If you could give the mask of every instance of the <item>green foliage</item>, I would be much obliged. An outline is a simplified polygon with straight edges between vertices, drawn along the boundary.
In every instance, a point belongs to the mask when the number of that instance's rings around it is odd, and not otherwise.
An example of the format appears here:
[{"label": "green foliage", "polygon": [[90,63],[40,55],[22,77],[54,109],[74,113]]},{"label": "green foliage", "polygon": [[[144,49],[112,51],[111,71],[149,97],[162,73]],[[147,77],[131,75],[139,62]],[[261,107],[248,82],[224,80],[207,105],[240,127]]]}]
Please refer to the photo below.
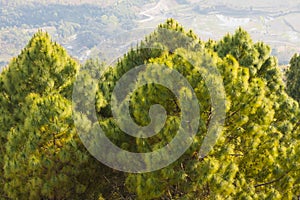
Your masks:
[{"label": "green foliage", "polygon": [[7,124],[1,123],[1,167],[2,172],[1,179],[1,195],[14,199],[81,199],[86,198],[97,199],[103,187],[103,173],[108,169],[99,164],[86,150],[82,144],[77,134],[72,117],[71,100],[73,82],[78,71],[79,66],[66,52],[61,46],[51,41],[50,37],[46,33],[39,31],[34,36],[19,56],[13,59],[7,68],[1,73],[1,121]]},{"label": "green foliage", "polygon": [[[160,25],[156,31],[150,35],[135,49],[128,52],[115,68],[109,69],[99,85],[101,95],[109,102],[112,89],[121,76],[134,67],[144,64],[148,65],[153,64],[164,65],[181,73],[190,83],[197,95],[201,112],[201,119],[199,129],[193,144],[185,154],[177,161],[164,169],[144,174],[131,174],[127,176],[126,185],[129,190],[137,195],[137,199],[175,199],[179,198],[190,199],[263,198],[295,198],[300,193],[297,181],[298,152],[299,145],[295,138],[297,134],[296,125],[298,114],[298,105],[285,92],[281,74],[278,68],[276,59],[270,55],[270,47],[262,43],[253,43],[246,31],[238,29],[234,35],[226,35],[220,42],[210,41],[206,43],[199,41],[192,31],[187,32],[171,18],[164,24]],[[145,139],[126,139],[119,137],[115,143],[129,150],[141,152],[148,152],[161,148],[173,138],[180,122],[181,106],[171,92],[158,85],[149,84],[136,90],[131,97],[131,115],[136,124],[145,125],[149,124],[148,112],[151,105],[158,103],[164,106],[168,115],[165,126],[156,136]],[[211,73],[208,77],[202,77],[209,66],[219,70],[221,74],[226,93],[226,117],[223,132],[210,154],[200,160],[197,154],[208,129],[207,125],[212,114],[211,95],[204,81],[215,78],[216,74]],[[98,108],[99,118],[113,120],[110,111],[110,105],[106,104]],[[109,135],[113,135],[112,130],[119,130],[112,124]]]},{"label": "green foliage", "polygon": [[[84,194],[88,195],[93,188],[95,183],[89,178],[97,175],[100,171],[93,169],[93,161],[82,145],[81,145],[72,121],[71,102],[64,98],[59,94],[42,97],[32,93],[26,97],[26,103],[31,108],[24,108],[27,116],[24,123],[16,127],[12,128],[7,137],[8,141],[6,145],[6,153],[4,171],[6,180],[5,189],[10,198],[17,199],[37,199],[42,198],[53,199],[74,198],[79,199]],[[90,170],[83,170],[86,168]]]},{"label": "green foliage", "polygon": [[[61,53],[66,54],[58,45],[50,45],[50,40],[49,36],[42,32],[38,32],[18,58],[14,58],[10,64],[1,74],[1,122],[1,141],[3,145],[1,145],[1,171],[3,168],[3,160],[5,153],[5,144],[7,140],[7,135],[11,128],[15,127],[23,123],[26,117],[26,113],[24,113],[24,107],[31,105],[24,105],[26,96],[32,93],[36,93],[40,94],[56,90],[59,92],[63,92],[63,86],[66,88],[71,86],[70,84],[70,80],[66,80],[71,76],[74,76],[78,67],[69,57],[58,58],[58,56],[62,56]],[[51,59],[54,54],[57,54],[55,59]],[[6,182],[3,178],[1,175],[1,182]],[[56,68],[52,68],[51,65]]]},{"label": "green foliage", "polygon": [[286,73],[287,85],[287,91],[289,95],[299,102],[300,100],[300,91],[299,93],[300,83],[299,75],[300,69],[300,58],[299,54],[295,54],[291,59],[290,62],[290,66],[287,71]]},{"label": "green foliage", "polygon": [[[226,35],[222,40],[203,42],[191,31],[187,31],[174,20],[169,18],[166,23],[162,24],[134,49],[132,49],[112,67],[106,69],[104,64],[95,60],[89,60],[81,69],[79,78],[83,85],[77,92],[84,99],[96,92],[95,101],[71,102],[73,84],[79,69],[78,65],[66,52],[62,47],[52,42],[48,35],[40,31],[35,35],[18,57],[13,59],[0,75],[1,101],[0,114],[0,164],[1,168],[0,185],[0,198],[16,199],[182,199],[297,199],[300,194],[299,158],[300,154],[299,137],[299,110],[297,102],[286,94],[282,76],[278,68],[276,58],[270,55],[270,47],[261,42],[254,43],[246,31],[240,28],[232,35]],[[165,147],[175,136],[180,126],[182,113],[192,105],[182,105],[170,89],[158,84],[151,83],[136,89],[130,97],[129,110],[133,120],[137,125],[145,126],[151,123],[149,112],[151,105],[160,104],[165,108],[167,116],[164,126],[156,135],[148,138],[136,138],[129,136],[120,129],[113,117],[111,107],[112,93],[119,79],[129,71],[141,65],[148,67],[163,66],[179,72],[190,84],[196,95],[200,109],[200,117],[198,131],[189,149],[175,162],[164,168],[153,172],[138,174],[128,174],[114,171],[97,162],[86,150],[79,139],[72,117],[80,118],[80,124],[76,127],[85,131],[92,130],[98,122],[112,142],[123,149],[134,152],[150,152]],[[222,92],[221,88],[215,87],[211,90],[209,83],[223,84],[226,94],[224,125],[222,132],[213,148],[208,155],[199,155],[199,151],[209,130],[209,124],[214,117],[215,109],[212,99],[215,94]],[[291,61],[291,67],[287,75],[288,83],[287,91],[297,100],[297,71],[299,67],[299,56],[295,55]],[[132,80],[134,84],[155,76],[162,80],[169,78],[154,70],[149,70]],[[94,104],[97,112],[96,122],[90,120],[91,113],[72,113],[72,105],[84,109]],[[180,95],[190,96],[185,87],[178,88]],[[97,83],[98,89],[92,88],[90,83]],[[90,140],[92,146],[97,140]],[[145,160],[145,165],[152,164]]]}]

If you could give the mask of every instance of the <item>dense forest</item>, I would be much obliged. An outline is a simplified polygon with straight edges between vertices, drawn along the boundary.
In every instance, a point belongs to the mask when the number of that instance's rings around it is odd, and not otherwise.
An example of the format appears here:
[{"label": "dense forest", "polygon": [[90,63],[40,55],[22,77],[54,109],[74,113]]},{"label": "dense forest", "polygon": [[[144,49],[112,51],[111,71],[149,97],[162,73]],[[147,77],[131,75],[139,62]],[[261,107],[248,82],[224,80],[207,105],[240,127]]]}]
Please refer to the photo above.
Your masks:
[{"label": "dense forest", "polygon": [[[142,41],[111,66],[97,59],[88,60],[85,64],[81,64],[70,56],[62,46],[52,40],[48,33],[39,31],[31,38],[23,50],[2,71],[0,77],[0,141],[0,199],[173,199],[298,199],[300,195],[300,116],[298,103],[300,99],[299,84],[300,55],[296,54],[291,58],[289,70],[284,74],[279,70],[277,58],[271,55],[271,47],[261,42],[254,43],[248,33],[239,27],[234,34],[228,34],[218,41],[211,40],[203,41],[191,30],[186,30],[173,19],[168,19]],[[174,155],[164,154],[159,157],[148,157],[137,162],[123,155],[123,151],[145,154],[165,148],[175,140],[178,148],[189,145],[178,157],[165,166],[150,170]],[[157,134],[146,137],[137,137],[144,133],[142,128],[135,137],[124,130],[124,124],[118,122],[124,120],[126,127],[128,117],[115,118],[115,104],[120,105],[120,113],[127,109],[132,123],[143,127],[158,122],[152,128]],[[105,136],[118,148],[124,150],[114,154],[102,141],[104,136],[95,132],[100,128],[105,132]],[[137,71],[130,84],[121,87],[118,82],[138,66],[145,66]],[[127,91],[133,84],[141,84],[126,98],[113,92],[117,88]],[[154,110],[152,106],[158,104],[162,106],[166,113],[163,128],[159,122],[164,120]],[[190,87],[183,86],[180,80],[170,79],[171,71],[177,71]],[[136,170],[120,166],[112,166],[115,162],[125,163],[127,167],[134,166]],[[176,140],[177,134],[181,134],[185,140]],[[193,117],[188,121],[184,121],[187,113]],[[177,85],[172,88],[160,84]],[[180,131],[186,123],[187,131]],[[197,104],[190,103],[194,96]],[[154,76],[158,83],[151,81]],[[196,115],[190,114],[191,108]],[[110,160],[106,164],[103,160]]]}]

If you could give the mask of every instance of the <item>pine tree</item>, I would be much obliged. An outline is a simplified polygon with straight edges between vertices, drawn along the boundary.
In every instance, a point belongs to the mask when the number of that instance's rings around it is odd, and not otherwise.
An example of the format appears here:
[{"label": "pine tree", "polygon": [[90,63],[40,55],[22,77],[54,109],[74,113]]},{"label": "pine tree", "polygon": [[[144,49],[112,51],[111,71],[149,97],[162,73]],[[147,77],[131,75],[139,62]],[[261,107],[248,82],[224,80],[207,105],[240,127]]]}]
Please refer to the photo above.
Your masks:
[{"label": "pine tree", "polygon": [[299,85],[300,85],[299,80],[300,59],[300,58],[299,54],[295,54],[291,59],[290,62],[290,66],[287,71],[286,73],[287,83],[287,91],[289,95],[299,102],[300,98]]},{"label": "pine tree", "polygon": [[90,195],[98,182],[94,183],[95,179],[91,179],[91,177],[100,178],[101,174],[96,162],[91,158],[82,145],[73,124],[71,106],[71,102],[58,94],[41,97],[37,94],[32,93],[26,97],[26,103],[31,108],[24,108],[27,116],[24,123],[12,128],[8,135],[8,141],[6,145],[6,151],[4,171],[6,180],[5,189],[10,198],[17,199],[39,199],[43,198],[50,199],[63,199],[67,198],[80,199]]},{"label": "pine tree", "polygon": [[13,199],[97,199],[101,192],[104,183],[103,174],[107,169],[89,154],[81,142],[77,134],[72,117],[71,100],[73,85],[79,66],[66,52],[61,46],[51,41],[47,33],[39,31],[33,37],[18,57],[13,59],[1,75],[1,85],[2,91],[1,98],[1,120],[9,122],[5,125],[1,125],[1,158],[1,168],[3,172],[1,176],[1,182],[5,193],[3,195]]},{"label": "pine tree", "polygon": [[[297,138],[297,130],[298,104],[285,93],[281,74],[278,68],[276,58],[270,55],[270,47],[262,43],[253,43],[248,33],[240,28],[234,35],[226,35],[220,42],[210,41],[206,43],[199,40],[191,31],[185,32],[183,28],[171,19],[164,24],[160,25],[156,31],[145,39],[137,49],[132,49],[118,64],[116,68],[111,68],[99,85],[103,97],[110,103],[112,89],[104,89],[114,86],[121,76],[131,69],[142,64],[149,66],[164,65],[183,74],[195,91],[201,108],[199,130],[192,145],[182,157],[171,165],[158,171],[142,174],[131,174],[127,176],[126,184],[129,190],[137,195],[137,199],[149,199],[162,198],[175,199],[179,198],[190,199],[200,199],[205,198],[214,199],[237,198],[295,198],[299,193],[299,186],[297,173],[299,144]],[[130,98],[130,110],[132,118],[136,123],[144,126],[150,123],[148,112],[151,105],[159,103],[166,109],[168,116],[164,127],[156,136],[145,139],[128,139],[124,136],[115,138],[115,143],[129,150],[141,152],[149,152],[163,147],[172,140],[180,123],[180,113],[183,105],[179,105],[172,92],[158,85],[150,84],[137,89]],[[207,132],[212,113],[211,95],[220,92],[218,86],[212,92],[206,85],[207,81],[218,81],[218,75],[211,71],[207,74],[207,69],[216,69],[220,72],[226,95],[226,113],[223,131],[217,142],[210,153],[202,158],[198,153]],[[114,122],[111,114],[107,114],[111,107],[107,104],[98,108],[100,118]],[[159,50],[159,54],[144,56],[145,47],[155,47]],[[115,124],[111,123],[108,135],[121,135]],[[146,75],[140,78],[148,79]]]},{"label": "pine tree", "polygon": [[[48,34],[38,31],[18,57],[13,59],[9,65],[0,75],[0,138],[1,142],[0,153],[1,174],[0,179],[0,198],[9,199],[98,199],[103,197],[109,199],[261,199],[295,199],[300,196],[299,159],[300,155],[299,136],[300,127],[298,103],[287,95],[280,71],[275,57],[271,56],[270,47],[261,42],[254,43],[248,33],[240,27],[233,35],[229,34],[219,41],[202,42],[192,31],[187,31],[174,20],[169,19],[141,42],[136,49],[132,48],[115,66],[105,69],[105,64],[90,59],[79,71],[79,66],[66,52],[62,47],[52,42]],[[99,123],[106,135],[114,144],[127,151],[145,153],[163,148],[175,138],[182,121],[182,114],[194,105],[180,101],[171,89],[159,84],[151,83],[138,88],[131,94],[128,108],[133,122],[143,127],[164,120],[153,113],[149,113],[152,105],[159,104],[166,110],[165,125],[155,136],[147,138],[136,138],[124,133],[113,116],[111,99],[115,99],[120,106],[125,105],[123,99],[112,93],[120,78],[131,70],[143,64],[147,68],[131,79],[134,85],[154,77],[160,80],[172,81],[165,73],[156,71],[162,66],[178,72],[188,81],[196,96],[199,108],[199,118],[188,122],[198,126],[197,134],[192,138],[192,144],[179,159],[165,168],[147,173],[129,174],[115,171],[99,163],[84,147],[77,132],[90,133]],[[287,75],[288,83],[287,91],[297,100],[297,69],[300,57],[296,54],[291,61],[291,67]],[[209,146],[205,141],[216,139],[209,136],[210,131],[215,131],[219,124],[212,123],[216,117],[215,112],[224,109],[224,115],[217,119],[224,122],[223,128],[214,145],[207,155],[198,149]],[[192,95],[185,86],[177,87],[179,96],[183,96],[188,100]],[[90,138],[88,145],[97,147],[97,135],[80,135]],[[95,105],[97,115],[96,119],[88,109],[91,105]],[[152,163],[146,159],[143,164],[147,167]],[[111,155],[110,149],[104,149],[107,156]],[[89,98],[95,92],[95,100]],[[177,145],[182,146],[185,141],[180,141]],[[74,85],[77,90],[72,95]],[[157,158],[154,162],[162,162]]]}]

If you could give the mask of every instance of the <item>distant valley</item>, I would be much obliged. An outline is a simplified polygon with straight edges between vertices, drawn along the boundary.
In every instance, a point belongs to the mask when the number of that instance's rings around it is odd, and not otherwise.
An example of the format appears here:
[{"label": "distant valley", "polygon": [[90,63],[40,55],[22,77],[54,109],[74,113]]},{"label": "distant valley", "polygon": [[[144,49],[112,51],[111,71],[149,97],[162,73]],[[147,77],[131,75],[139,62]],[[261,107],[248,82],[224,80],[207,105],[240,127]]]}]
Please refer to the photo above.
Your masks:
[{"label": "distant valley", "polygon": [[168,18],[175,18],[187,29],[193,29],[203,40],[214,39],[220,39],[225,33],[231,33],[240,26],[247,30],[255,40],[265,42],[271,46],[273,55],[277,56],[281,65],[286,65],[293,54],[300,51],[300,23],[297,22],[300,17],[300,3],[289,1],[282,5],[282,1],[274,1],[270,4],[266,3],[241,3],[235,0],[219,1],[177,0],[162,0],[114,1],[109,2],[88,0],[80,1],[58,1],[54,0],[49,3],[31,0],[24,3],[17,1],[12,2],[1,0],[0,13],[0,66],[5,66],[13,56],[17,55],[29,39],[39,28],[48,32],[54,40],[62,44],[72,56],[82,62],[91,57],[97,57],[108,62],[112,62],[127,51],[130,46],[134,46],[138,41],[142,40],[144,35],[152,32],[158,23],[162,23]]}]

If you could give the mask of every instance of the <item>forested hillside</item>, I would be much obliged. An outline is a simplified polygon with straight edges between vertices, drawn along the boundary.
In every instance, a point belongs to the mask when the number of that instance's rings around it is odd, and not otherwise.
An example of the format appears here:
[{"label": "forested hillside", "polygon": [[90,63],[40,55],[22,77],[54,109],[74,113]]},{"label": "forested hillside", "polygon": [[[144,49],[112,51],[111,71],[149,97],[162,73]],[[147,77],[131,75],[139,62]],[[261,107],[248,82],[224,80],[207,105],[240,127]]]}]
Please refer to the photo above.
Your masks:
[{"label": "forested hillside", "polygon": [[42,29],[52,34],[55,40],[59,42],[74,56],[79,60],[84,61],[93,53],[97,54],[101,48],[97,47],[100,43],[114,34],[130,30],[136,27],[135,20],[139,19],[138,12],[142,6],[156,2],[151,0],[126,1],[97,1],[67,1],[9,1],[1,0],[0,3],[0,66],[5,66],[11,57],[18,54],[20,50],[38,29]]},{"label": "forested hillside", "polygon": [[[124,54],[131,46],[148,34],[167,18],[177,18],[181,24],[192,29],[204,40],[212,39],[219,40],[227,33],[233,33],[237,27],[242,26],[250,33],[254,41],[262,40],[272,48],[271,54],[277,57],[280,65],[287,65],[294,52],[299,52],[300,32],[298,20],[300,16],[300,5],[298,1],[289,0],[285,3],[279,0],[267,1],[254,1],[242,2],[235,0],[222,1],[218,0],[112,0],[34,0],[20,1],[0,0],[0,69],[9,63],[11,58],[17,56],[37,30],[43,30],[51,34],[52,38],[66,48],[71,56],[83,63],[89,58],[100,57],[109,61],[114,58]],[[106,49],[112,49],[109,54]]]},{"label": "forested hillside", "polygon": [[[290,61],[291,66],[286,75],[287,85],[283,82],[283,75],[278,66],[278,59],[271,55],[271,47],[262,42],[254,42],[246,31],[238,27],[234,34],[228,34],[218,41],[211,40],[203,41],[191,30],[186,30],[173,19],[169,19],[164,23],[159,25],[154,31],[111,66],[98,59],[90,60],[83,64],[72,58],[62,46],[52,40],[48,33],[41,31],[35,33],[23,50],[2,71],[0,77],[0,142],[0,199],[175,199],[298,199],[300,195],[300,142],[299,89],[299,55],[295,55]],[[125,156],[130,152],[145,154],[159,151],[166,148],[169,153],[144,157],[140,160],[132,160],[134,156]],[[107,144],[101,143],[106,136],[120,151],[112,151]],[[120,85],[124,76],[128,76],[131,83]],[[182,154],[177,157],[172,154],[177,149],[183,148]],[[155,131],[156,134],[142,137],[148,130]],[[136,89],[129,95],[125,94],[129,88]],[[174,70],[181,75],[179,80],[173,74]],[[128,112],[127,116],[116,117],[116,113],[120,114]],[[170,157],[174,160],[168,164],[163,165]],[[164,109],[165,119],[158,111]],[[153,106],[158,104],[162,106],[154,110]],[[115,88],[120,88],[122,92],[116,93]],[[136,131],[134,126],[144,128]],[[106,134],[98,133],[101,128]],[[177,140],[178,135],[185,140]]]}]

